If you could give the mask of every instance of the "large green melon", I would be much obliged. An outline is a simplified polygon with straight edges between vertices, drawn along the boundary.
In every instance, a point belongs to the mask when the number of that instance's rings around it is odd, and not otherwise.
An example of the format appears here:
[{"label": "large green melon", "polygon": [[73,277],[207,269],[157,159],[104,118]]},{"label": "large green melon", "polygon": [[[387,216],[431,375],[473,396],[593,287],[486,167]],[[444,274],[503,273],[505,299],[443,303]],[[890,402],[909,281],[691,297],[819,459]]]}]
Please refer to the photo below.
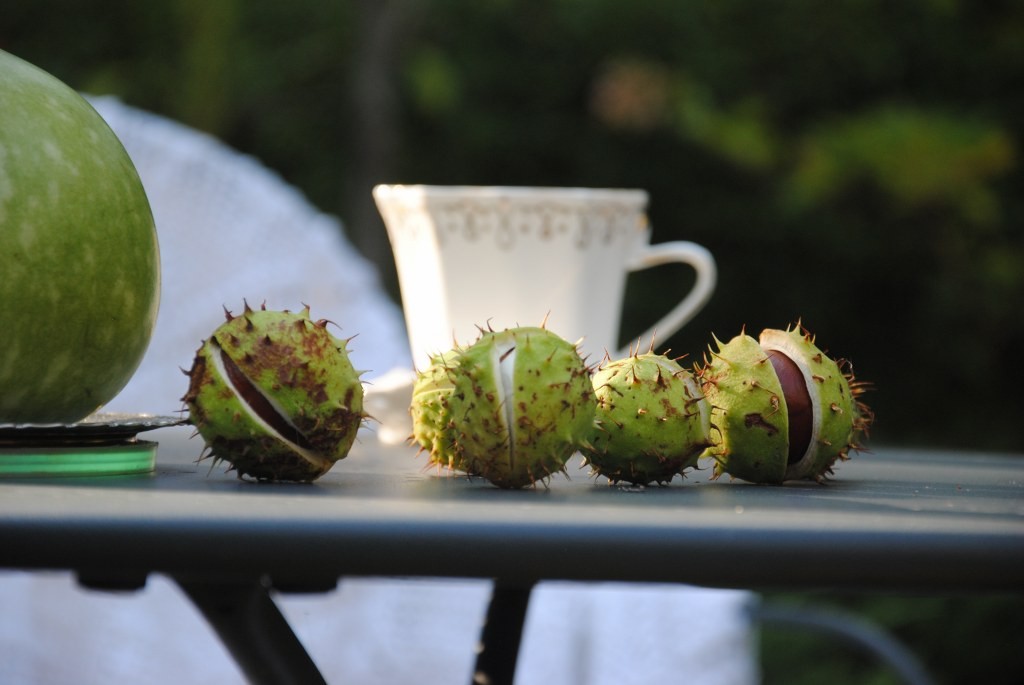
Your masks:
[{"label": "large green melon", "polygon": [[111,400],[126,384],[138,366],[150,340],[156,319],[160,288],[159,252],[152,212],[136,170],[119,140],[98,114],[79,94],[52,76],[20,59],[0,50],[0,422],[39,423],[78,421]]}]

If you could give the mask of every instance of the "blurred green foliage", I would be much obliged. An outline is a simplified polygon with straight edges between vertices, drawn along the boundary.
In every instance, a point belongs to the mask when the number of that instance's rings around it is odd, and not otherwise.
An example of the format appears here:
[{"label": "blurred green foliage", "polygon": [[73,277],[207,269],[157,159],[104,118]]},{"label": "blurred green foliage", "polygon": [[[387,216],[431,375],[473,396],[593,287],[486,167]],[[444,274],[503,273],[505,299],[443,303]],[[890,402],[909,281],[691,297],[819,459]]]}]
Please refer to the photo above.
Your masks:
[{"label": "blurred green foliage", "polygon": [[[719,260],[721,283],[710,305],[666,345],[698,361],[712,338],[802,321],[834,355],[855,360],[857,375],[876,386],[866,398],[878,413],[872,439],[881,442],[1020,451],[1024,445],[1016,366],[1024,341],[1024,174],[1020,161],[1024,122],[1024,3],[1014,0],[977,3],[960,0],[780,0],[768,3],[737,0],[521,0],[205,1],[12,0],[0,19],[0,47],[34,62],[83,91],[118,94],[128,103],[182,120],[260,158],[326,210],[341,216],[354,243],[379,264],[396,298],[391,256],[368,191],[377,182],[617,186],[647,188],[655,241],[688,238],[707,246]],[[645,328],[686,286],[687,272],[664,267],[631,279],[624,331]]]},{"label": "blurred green foliage", "polygon": [[[774,607],[804,608],[816,613],[832,613],[853,618],[869,617],[873,624],[911,651],[934,682],[943,685],[984,683],[988,685],[1018,685],[1024,672],[1024,654],[1010,646],[1020,643],[1024,599],[1017,595],[983,597],[915,595],[879,596],[827,594],[787,594],[769,595],[766,600]],[[820,630],[769,623],[760,630],[760,660],[764,685],[894,685],[903,682],[892,667],[852,642]]]}]

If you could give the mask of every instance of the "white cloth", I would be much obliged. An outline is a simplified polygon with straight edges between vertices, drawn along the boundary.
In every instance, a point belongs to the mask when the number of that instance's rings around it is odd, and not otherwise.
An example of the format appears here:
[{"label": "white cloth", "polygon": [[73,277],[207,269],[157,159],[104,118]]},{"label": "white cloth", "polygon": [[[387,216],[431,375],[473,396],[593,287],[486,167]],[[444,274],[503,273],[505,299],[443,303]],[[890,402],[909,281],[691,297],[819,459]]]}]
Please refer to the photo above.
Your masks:
[{"label": "white cloth", "polygon": [[[359,333],[350,346],[355,366],[378,373],[410,365],[400,313],[381,290],[375,270],[344,239],[335,220],[321,214],[256,161],[233,152],[211,138],[104,97],[93,102],[119,136],[138,167],[156,217],[163,262],[163,299],[153,342],[133,382],[107,408],[112,411],[169,413],[178,410],[187,382],[177,367],[187,368],[200,341],[223,320],[221,305],[240,310],[243,298],[275,308],[313,307],[313,316],[338,322],[342,337]],[[753,632],[743,612],[750,593],[659,585],[550,583],[539,584],[530,603],[516,681],[517,685],[623,685],[681,681],[698,685],[744,685],[757,681]],[[172,581],[155,575],[140,592],[122,594],[78,589],[71,574],[4,572],[0,574],[0,683],[21,685],[230,684],[245,681],[210,627]],[[489,581],[344,578],[334,593],[277,596],[279,606],[328,680],[356,685],[449,685],[470,682],[479,634],[491,587]]]},{"label": "white cloth", "polygon": [[[757,682],[753,636],[743,615],[747,600],[744,592],[706,590],[675,585],[591,584],[549,582],[538,585],[530,602],[516,677],[517,685],[649,685],[653,683],[690,683],[700,685],[742,685]],[[245,680],[210,627],[174,583],[158,575],[150,578],[145,590],[135,593],[79,591],[68,573],[0,573],[3,612],[0,616],[0,683],[22,685],[101,685],[138,684],[243,685]],[[475,661],[474,649],[491,589],[487,581],[368,578],[344,578],[336,591],[326,594],[277,596],[275,600],[328,682],[356,685],[468,685]]]},{"label": "white cloth", "polygon": [[339,220],[317,210],[297,191],[253,158],[237,153],[209,137],[167,119],[124,106],[111,97],[91,98],[91,102],[116,132],[134,162],[147,193],[156,222],[162,262],[162,299],[154,334],[140,366],[127,386],[103,410],[170,414],[178,410],[188,382],[180,369],[188,369],[200,344],[224,319],[224,307],[239,314],[246,299],[251,306],[297,311],[309,304],[313,319],[327,318],[338,326],[330,329],[338,338],[356,337],[349,343],[350,356],[357,369],[367,371],[364,380],[371,380],[396,367],[407,367],[411,364],[400,310],[385,294],[375,267],[345,240]]}]

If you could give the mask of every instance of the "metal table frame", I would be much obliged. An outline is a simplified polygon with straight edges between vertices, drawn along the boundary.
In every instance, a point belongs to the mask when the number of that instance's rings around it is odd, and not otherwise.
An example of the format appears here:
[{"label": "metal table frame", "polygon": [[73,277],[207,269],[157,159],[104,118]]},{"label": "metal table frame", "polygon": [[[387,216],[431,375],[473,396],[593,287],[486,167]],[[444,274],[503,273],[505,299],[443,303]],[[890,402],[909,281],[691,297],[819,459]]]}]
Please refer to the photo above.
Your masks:
[{"label": "metal table frame", "polygon": [[202,445],[187,439],[188,428],[155,431],[160,446],[154,474],[95,478],[8,479],[0,482],[0,568],[74,570],[84,586],[100,588],[140,587],[151,572],[172,577],[212,624],[252,683],[316,683],[324,680],[271,599],[271,590],[316,592],[333,588],[342,576],[455,576],[490,578],[496,582],[478,661],[477,682],[511,683],[523,619],[533,583],[546,579],[682,583],[731,588],[1019,592],[1024,586],[1024,456],[881,448],[841,465],[830,485],[803,483],[772,486],[709,480],[705,471],[666,487],[610,486],[580,471],[534,490],[503,492],[482,481],[428,470],[412,448],[385,448],[368,439],[318,482],[309,485],[248,483],[196,459]]}]

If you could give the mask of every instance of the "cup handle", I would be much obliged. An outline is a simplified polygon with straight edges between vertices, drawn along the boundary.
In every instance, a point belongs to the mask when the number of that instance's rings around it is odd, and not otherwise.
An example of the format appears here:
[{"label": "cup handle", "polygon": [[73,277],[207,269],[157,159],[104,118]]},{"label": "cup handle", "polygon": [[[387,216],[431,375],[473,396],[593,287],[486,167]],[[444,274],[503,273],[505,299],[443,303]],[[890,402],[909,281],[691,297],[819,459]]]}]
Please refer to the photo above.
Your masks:
[{"label": "cup handle", "polygon": [[[650,340],[652,347],[656,342],[654,338],[664,339],[676,332],[698,312],[709,300],[717,281],[717,268],[715,260],[709,251],[701,245],[687,241],[672,241],[645,246],[638,253],[629,265],[630,272],[670,263],[684,263],[692,266],[696,273],[696,280],[693,287],[686,297],[638,338],[633,336],[630,341],[641,340]],[[619,351],[617,357],[621,358],[629,354],[628,345],[627,349]]]}]

